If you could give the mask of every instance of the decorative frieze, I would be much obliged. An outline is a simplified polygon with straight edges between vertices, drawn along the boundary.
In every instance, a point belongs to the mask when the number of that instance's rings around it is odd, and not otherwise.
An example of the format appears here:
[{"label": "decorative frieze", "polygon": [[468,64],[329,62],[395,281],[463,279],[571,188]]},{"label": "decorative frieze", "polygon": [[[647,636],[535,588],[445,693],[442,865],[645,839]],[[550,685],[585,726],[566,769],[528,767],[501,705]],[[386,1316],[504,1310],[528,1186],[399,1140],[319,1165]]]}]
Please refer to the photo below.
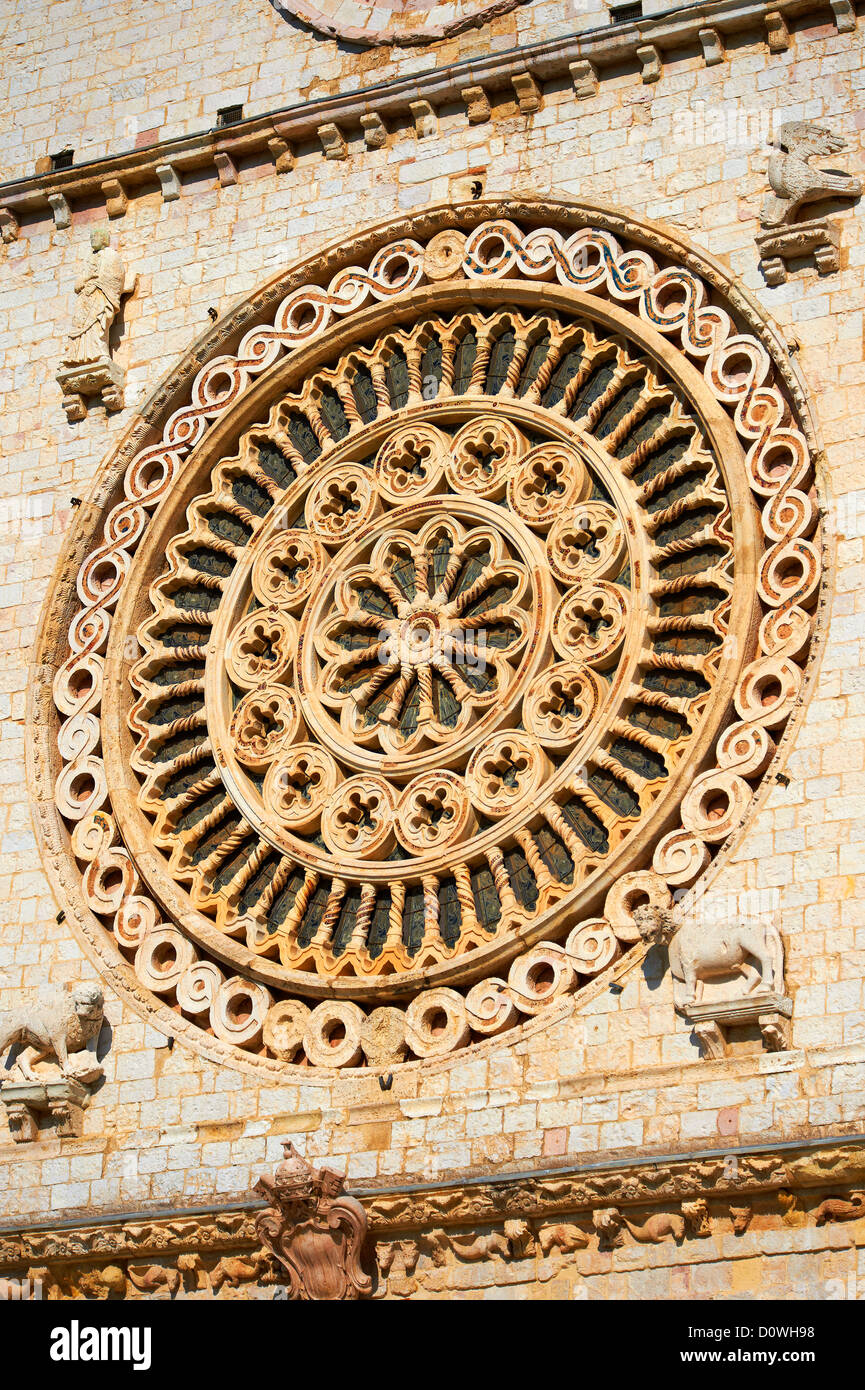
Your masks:
[{"label": "decorative frieze", "polygon": [[639,1246],[669,1247],[678,1265],[693,1255],[705,1261],[715,1239],[756,1237],[755,1255],[764,1233],[849,1226],[865,1218],[865,1152],[861,1142],[839,1139],[819,1144],[701,1154],[557,1169],[517,1177],[505,1175],[482,1182],[344,1194],[340,1175],[315,1169],[286,1145],[286,1162],[259,1185],[263,1203],[198,1212],[179,1209],[134,1219],[0,1230],[0,1288],[15,1297],[82,1298],[309,1298],[434,1296],[461,1285],[460,1269],[488,1263],[507,1282],[509,1269],[522,1266],[524,1282],[543,1282],[556,1270],[571,1266],[578,1280],[588,1271],[622,1268],[620,1251],[630,1267]]}]

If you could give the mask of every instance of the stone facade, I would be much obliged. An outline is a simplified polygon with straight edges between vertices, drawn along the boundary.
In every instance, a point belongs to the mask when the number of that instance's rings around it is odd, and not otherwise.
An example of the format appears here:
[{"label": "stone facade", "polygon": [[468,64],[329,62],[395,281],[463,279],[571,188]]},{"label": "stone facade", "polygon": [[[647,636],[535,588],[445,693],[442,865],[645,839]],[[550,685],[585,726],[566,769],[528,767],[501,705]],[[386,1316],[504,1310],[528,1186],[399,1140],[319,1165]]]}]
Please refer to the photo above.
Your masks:
[{"label": "stone facade", "polygon": [[[2,674],[0,1013],[55,988],[91,981],[105,987],[104,1078],[90,1083],[73,1132],[58,1132],[44,1116],[28,1145],[0,1134],[0,1275],[13,1280],[43,1268],[55,1296],[271,1296],[282,1284],[254,1241],[252,1189],[289,1136],[308,1161],[342,1171],[366,1210],[377,1257],[373,1296],[590,1297],[852,1297],[861,1278],[862,1080],[865,1075],[863,765],[860,589],[865,503],[860,483],[863,275],[861,209],[846,199],[816,209],[838,228],[839,268],[793,259],[784,283],[766,284],[757,245],[771,143],[785,122],[816,122],[848,142],[835,162],[862,176],[861,44],[854,14],[843,7],[685,6],[675,19],[624,26],[611,48],[607,11],[529,2],[428,47],[345,49],[254,1],[227,23],[199,7],[155,6],[133,27],[111,7],[21,7],[3,37],[5,100],[17,115],[0,154],[0,207],[8,210],[0,253],[0,385],[4,423],[0,601],[8,651]],[[75,566],[60,551],[110,500],[108,460],[150,444],[148,409],[166,418],[186,389],[177,364],[237,349],[242,331],[263,321],[262,286],[306,284],[302,270],[332,246],[330,280],[349,241],[388,222],[396,238],[415,235],[427,210],[460,208],[467,228],[544,197],[574,228],[613,225],[622,244],[653,236],[671,261],[706,277],[746,333],[762,333],[812,451],[823,580],[809,608],[812,623],[801,696],[750,805],[711,865],[701,909],[709,925],[755,916],[778,923],[784,954],[781,1050],[765,1050],[754,1019],[729,1028],[723,1050],[700,1048],[698,1020],[684,1017],[664,952],[633,933],[602,974],[500,1035],[473,1039],[463,1052],[340,1071],[229,1056],[166,999],[157,1001],[88,945],[45,851],[39,759],[55,732],[44,649],[73,614]],[[110,413],[93,397],[84,420],[68,422],[56,379],[91,231],[110,220],[112,242],[137,280],[111,327],[111,357],[125,376],[125,408]],[[84,1262],[45,1227],[58,1213],[107,1233]],[[116,1213],[183,1229],[124,1246]],[[220,109],[241,104],[242,124],[203,139]],[[401,1188],[445,1182],[454,1200],[401,1197]],[[203,1234],[178,1208],[225,1207]],[[38,162],[69,145],[74,169],[50,174]],[[435,89],[438,73],[461,62],[458,90]],[[357,105],[352,96],[373,85],[382,98]],[[510,1174],[535,1174],[517,1193]]]}]

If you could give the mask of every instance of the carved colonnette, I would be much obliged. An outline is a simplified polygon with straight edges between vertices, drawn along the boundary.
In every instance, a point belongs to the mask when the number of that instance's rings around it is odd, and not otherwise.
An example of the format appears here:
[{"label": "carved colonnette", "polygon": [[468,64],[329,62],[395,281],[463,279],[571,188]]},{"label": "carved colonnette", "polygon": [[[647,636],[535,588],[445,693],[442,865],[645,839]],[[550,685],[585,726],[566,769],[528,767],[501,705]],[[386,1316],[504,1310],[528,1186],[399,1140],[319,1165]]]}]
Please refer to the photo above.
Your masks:
[{"label": "carved colonnette", "polygon": [[[349,1201],[356,1232],[366,1227],[353,1297],[434,1297],[462,1278],[458,1271],[488,1264],[494,1282],[544,1283],[575,1262],[575,1279],[616,1269],[617,1251],[640,1245],[668,1245],[674,1262],[696,1256],[712,1259],[713,1239],[752,1232],[842,1225],[854,1246],[865,1242],[865,1170],[863,1141],[842,1138],[819,1145],[652,1159],[416,1189],[359,1193]],[[75,1227],[0,1230],[0,1285],[6,1295],[54,1298],[344,1298],[342,1287],[301,1283],[262,1243],[262,1228],[272,1241],[273,1185],[267,1189],[270,1211],[261,1203],[202,1213],[178,1211]],[[307,1222],[308,1201],[319,1205],[321,1228],[326,1234],[330,1203],[343,1201],[338,1174],[324,1180],[295,1155],[283,1188],[293,1192],[278,1221],[290,1236],[293,1221]]]}]

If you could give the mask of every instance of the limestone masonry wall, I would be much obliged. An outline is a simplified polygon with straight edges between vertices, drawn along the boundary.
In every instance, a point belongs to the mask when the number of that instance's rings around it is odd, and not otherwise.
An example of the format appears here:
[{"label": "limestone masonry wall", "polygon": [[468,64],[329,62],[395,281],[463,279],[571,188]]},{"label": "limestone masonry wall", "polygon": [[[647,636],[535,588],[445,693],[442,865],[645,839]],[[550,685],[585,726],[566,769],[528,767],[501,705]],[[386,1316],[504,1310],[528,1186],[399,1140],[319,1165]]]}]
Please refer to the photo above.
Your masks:
[{"label": "limestone masonry wall", "polygon": [[[826,453],[818,468],[832,550],[823,648],[780,783],[770,788],[712,884],[718,896],[761,890],[780,911],[792,1012],[792,1050],[703,1061],[652,953],[623,972],[620,993],[605,992],[577,1010],[570,1000],[525,1028],[515,1044],[493,1039],[453,1062],[398,1067],[390,1092],[358,1071],[270,1089],[227,1067],[220,1069],[153,1030],[115,997],[105,1003],[114,1038],[81,1138],[18,1147],[0,1133],[0,1219],[242,1200],[288,1134],[308,1157],[326,1159],[362,1187],[642,1154],[710,1150],[865,1130],[865,559],[865,486],[860,475],[865,419],[865,238],[861,205],[841,208],[841,271],[822,279],[808,262],[776,289],[762,282],[755,243],[770,138],[785,119],[813,119],[848,140],[842,168],[865,173],[865,73],[859,32],[838,32],[828,11],[794,25],[789,50],[771,54],[761,33],[735,44],[715,67],[687,49],[665,61],[661,81],[645,85],[631,66],[604,76],[594,99],[579,101],[569,82],[548,85],[540,111],[526,117],[513,100],[495,99],[491,122],[470,126],[463,110],[440,110],[438,134],[419,142],[411,125],[394,127],[380,150],[355,141],[344,163],[301,147],[294,170],[277,176],[270,161],[250,161],[231,188],[204,174],[186,180],[179,200],[164,203],[157,190],[133,197],[111,236],[139,283],[115,328],[115,359],[127,370],[127,411],[67,424],[54,375],[91,227],[106,221],[103,204],[77,207],[68,230],[46,218],[23,220],[19,239],[0,248],[0,642],[0,1011],[42,985],[98,978],[54,903],[35,843],[25,773],[25,691],[30,645],[75,499],[84,497],[134,409],[211,320],[279,269],[368,223],[465,195],[469,179],[481,178],[486,195],[528,192],[595,200],[671,225],[730,268],[783,330],[813,395]],[[29,175],[38,157],[71,144],[77,162],[214,125],[216,108],[238,101],[248,114],[602,22],[606,10],[538,2],[435,50],[350,52],[288,24],[263,0],[221,11],[180,2],[19,4],[2,20],[0,100],[10,116],[0,137],[0,178]],[[858,1256],[844,1227],[837,1236],[801,1231],[745,1235],[735,1255],[614,1251],[589,1277],[614,1269],[612,1296],[709,1296],[754,1291],[809,1297],[822,1279],[846,1279]]]},{"label": "limestone masonry wall", "polygon": [[223,11],[197,6],[189,0],[158,0],[144,11],[129,0],[119,5],[96,0],[31,5],[10,2],[0,23],[0,50],[3,56],[0,97],[11,118],[0,136],[0,178],[28,175],[39,157],[71,146],[78,162],[141,147],[169,137],[215,127],[218,109],[239,103],[250,116],[328,95],[353,91],[390,79],[427,72],[469,58],[607,23],[607,9],[601,0],[546,0],[519,8],[484,27],[435,46],[434,50],[381,48],[358,52],[283,20],[266,0]]}]

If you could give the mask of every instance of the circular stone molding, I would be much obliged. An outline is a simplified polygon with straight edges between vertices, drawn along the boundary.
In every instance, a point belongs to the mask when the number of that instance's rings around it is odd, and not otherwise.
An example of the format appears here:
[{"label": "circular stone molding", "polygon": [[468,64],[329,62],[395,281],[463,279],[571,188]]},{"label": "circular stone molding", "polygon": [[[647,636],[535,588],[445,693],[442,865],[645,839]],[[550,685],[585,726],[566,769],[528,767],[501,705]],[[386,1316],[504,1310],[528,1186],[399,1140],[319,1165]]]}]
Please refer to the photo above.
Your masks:
[{"label": "circular stone molding", "polygon": [[745,817],[801,693],[822,568],[817,511],[802,394],[765,325],[738,299],[735,313],[720,276],[640,226],[613,234],[598,212],[518,206],[446,210],[330,254],[262,297],[276,306],[199,368],[164,422],[108,471],[75,524],[49,604],[36,680],[52,697],[36,705],[33,763],[40,826],[62,900],[116,987],[208,1055],[262,1068],[392,1066],[446,1057],[547,1015],[640,946],[634,911],[696,884]]},{"label": "circular stone molding", "polygon": [[343,0],[320,0],[317,6],[301,0],[270,0],[274,8],[284,18],[299,20],[324,36],[343,40],[365,46],[424,46],[485,25],[493,19],[515,10],[528,0],[494,0],[490,3],[479,0],[406,0],[389,0],[385,3],[356,3],[346,6]]}]

